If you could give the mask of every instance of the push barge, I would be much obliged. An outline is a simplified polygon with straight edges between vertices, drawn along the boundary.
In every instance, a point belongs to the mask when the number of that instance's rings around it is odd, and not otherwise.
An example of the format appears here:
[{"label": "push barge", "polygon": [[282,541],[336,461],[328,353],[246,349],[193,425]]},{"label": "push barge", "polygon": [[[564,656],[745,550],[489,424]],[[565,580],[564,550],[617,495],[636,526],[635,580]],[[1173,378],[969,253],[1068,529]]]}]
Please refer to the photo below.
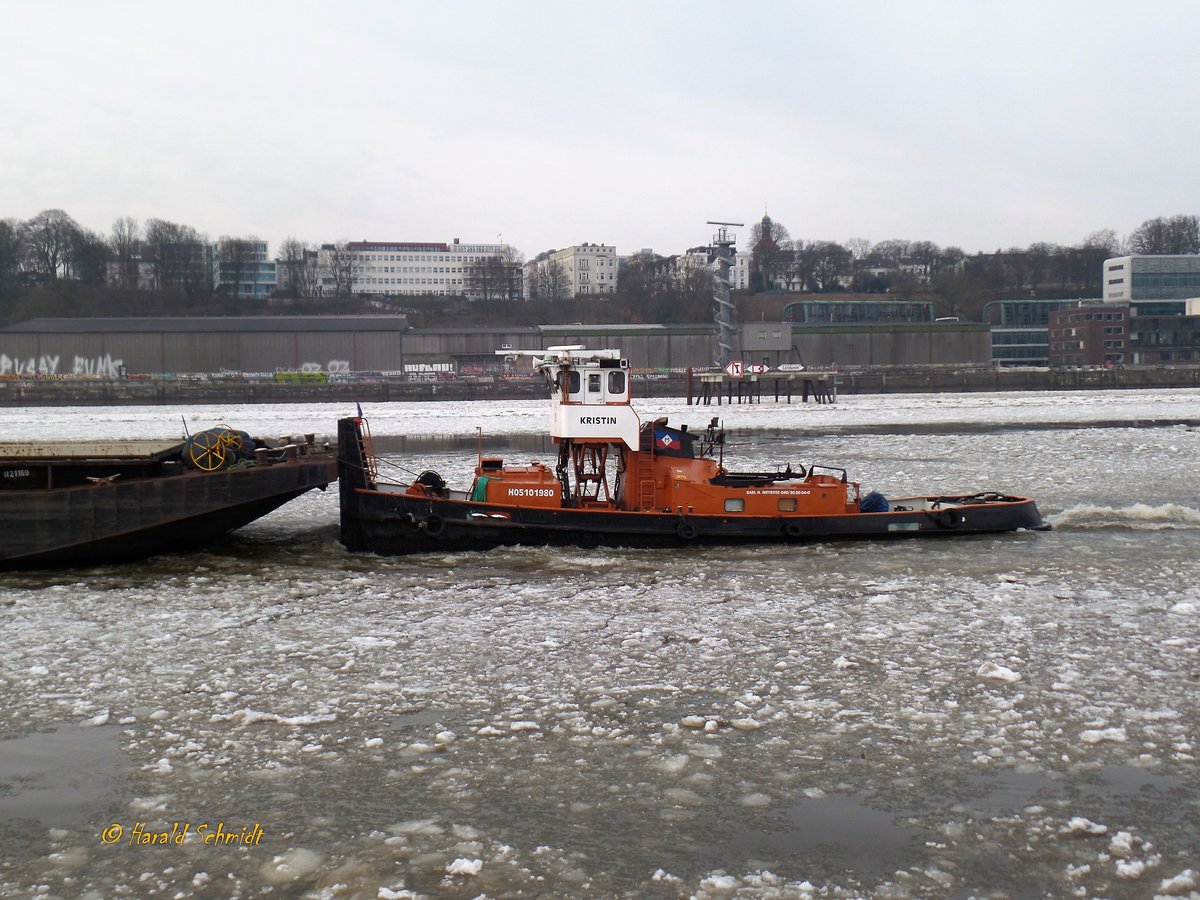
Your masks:
[{"label": "push barge", "polygon": [[132,441],[117,443],[0,443],[0,569],[54,568],[126,562],[165,552],[197,548],[257,519],[312,488],[324,489],[337,475],[336,457],[329,445],[317,445],[312,435],[298,441],[264,441],[221,425],[192,435],[183,442]]},{"label": "push barge", "polygon": [[733,472],[724,466],[724,432],[715,418],[702,434],[669,425],[665,419],[642,423],[630,402],[629,364],[614,350],[595,351],[573,346],[528,352],[551,390],[551,435],[558,450],[557,465],[512,465],[481,455],[469,489],[452,490],[439,473],[427,470],[407,484],[381,479],[367,423],[361,416],[339,420],[339,485],[341,541],[348,549],[389,555],[431,551],[476,550],[519,544],[674,546],[705,542],[794,542],[846,538],[939,537],[1047,528],[1033,500],[992,491],[886,499],[875,492],[864,495],[841,466],[789,466],[773,472]]}]

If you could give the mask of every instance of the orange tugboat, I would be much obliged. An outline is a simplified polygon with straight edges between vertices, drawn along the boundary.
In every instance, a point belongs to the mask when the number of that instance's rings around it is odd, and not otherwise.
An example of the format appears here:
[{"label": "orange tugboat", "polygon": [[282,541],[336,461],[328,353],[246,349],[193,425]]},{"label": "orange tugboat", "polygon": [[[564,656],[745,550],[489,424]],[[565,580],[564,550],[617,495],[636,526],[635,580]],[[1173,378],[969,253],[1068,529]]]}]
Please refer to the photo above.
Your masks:
[{"label": "orange tugboat", "polygon": [[361,416],[339,421],[339,481],[342,543],[349,549],[390,555],[427,551],[481,549],[518,544],[663,546],[705,542],[766,542],[820,540],[859,537],[948,536],[1047,528],[1033,500],[992,492],[950,496],[932,495],[888,500],[874,491],[865,495],[841,467],[814,464],[770,472],[732,472],[724,465],[724,433],[715,418],[702,434],[669,425],[665,419],[642,423],[630,403],[629,363],[618,352],[572,346],[525,352],[546,378],[551,396],[551,435],[559,451],[557,465],[506,465],[501,458],[480,457],[470,489],[452,491],[439,473],[427,470],[409,484],[381,481],[367,425]]}]

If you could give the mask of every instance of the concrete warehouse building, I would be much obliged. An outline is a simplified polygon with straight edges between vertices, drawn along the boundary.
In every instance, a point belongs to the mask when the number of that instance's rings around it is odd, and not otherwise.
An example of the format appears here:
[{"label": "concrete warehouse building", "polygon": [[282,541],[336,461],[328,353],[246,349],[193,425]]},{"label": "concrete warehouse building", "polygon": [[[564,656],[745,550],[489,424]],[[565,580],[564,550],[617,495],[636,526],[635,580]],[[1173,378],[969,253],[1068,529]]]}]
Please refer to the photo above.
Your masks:
[{"label": "concrete warehouse building", "polygon": [[[547,325],[532,327],[473,327],[413,329],[404,316],[282,316],[276,317],[150,318],[39,318],[0,329],[0,378],[45,375],[111,377],[130,375],[303,372],[352,373],[488,375],[505,371],[505,361],[496,351],[540,350],[553,345],[574,344],[619,349],[635,369],[702,369],[712,366],[717,345],[713,325]],[[741,356],[749,362],[802,362],[810,366],[853,365],[990,364],[988,326],[957,323],[850,326],[818,326],[787,323],[751,323],[740,327]]]},{"label": "concrete warehouse building", "polygon": [[367,371],[399,369],[403,354],[402,336],[411,329],[403,316],[351,316],[337,317],[94,318],[57,318],[35,319],[0,329],[0,375],[29,374],[117,376],[123,365],[126,372],[139,374],[300,371]]}]

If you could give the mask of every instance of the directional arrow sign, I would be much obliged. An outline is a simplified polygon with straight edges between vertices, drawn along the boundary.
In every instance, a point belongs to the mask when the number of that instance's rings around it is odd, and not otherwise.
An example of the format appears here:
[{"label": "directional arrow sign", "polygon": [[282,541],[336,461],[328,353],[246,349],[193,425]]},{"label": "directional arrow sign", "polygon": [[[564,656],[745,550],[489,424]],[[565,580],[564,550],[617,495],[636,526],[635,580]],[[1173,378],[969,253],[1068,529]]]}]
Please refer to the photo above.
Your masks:
[{"label": "directional arrow sign", "polygon": [[742,378],[744,375],[744,362],[741,360],[732,360],[725,366],[724,370],[729,377],[734,378]]},{"label": "directional arrow sign", "polygon": [[755,364],[748,366],[746,370],[751,374],[761,375],[767,373],[770,367],[764,364]]}]

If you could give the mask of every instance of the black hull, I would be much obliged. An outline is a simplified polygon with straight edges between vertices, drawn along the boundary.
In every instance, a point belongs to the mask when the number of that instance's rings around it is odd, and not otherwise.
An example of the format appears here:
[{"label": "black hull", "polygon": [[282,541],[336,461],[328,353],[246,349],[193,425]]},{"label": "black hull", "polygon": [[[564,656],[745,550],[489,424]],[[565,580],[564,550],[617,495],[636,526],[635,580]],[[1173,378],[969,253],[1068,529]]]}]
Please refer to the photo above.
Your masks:
[{"label": "black hull", "polygon": [[0,569],[58,568],[127,562],[166,552],[197,548],[259,518],[312,488],[324,488],[336,478],[336,461],[326,455],[210,473],[198,472],[59,489],[10,491],[0,494]]},{"label": "black hull", "polygon": [[388,555],[442,551],[477,550],[524,544],[534,545],[676,547],[697,544],[763,543],[793,543],[831,540],[961,536],[1046,528],[1033,500],[1019,499],[937,510],[850,514],[837,516],[741,517],[617,512],[585,509],[549,510],[423,498],[342,486],[342,542],[348,549]]}]

